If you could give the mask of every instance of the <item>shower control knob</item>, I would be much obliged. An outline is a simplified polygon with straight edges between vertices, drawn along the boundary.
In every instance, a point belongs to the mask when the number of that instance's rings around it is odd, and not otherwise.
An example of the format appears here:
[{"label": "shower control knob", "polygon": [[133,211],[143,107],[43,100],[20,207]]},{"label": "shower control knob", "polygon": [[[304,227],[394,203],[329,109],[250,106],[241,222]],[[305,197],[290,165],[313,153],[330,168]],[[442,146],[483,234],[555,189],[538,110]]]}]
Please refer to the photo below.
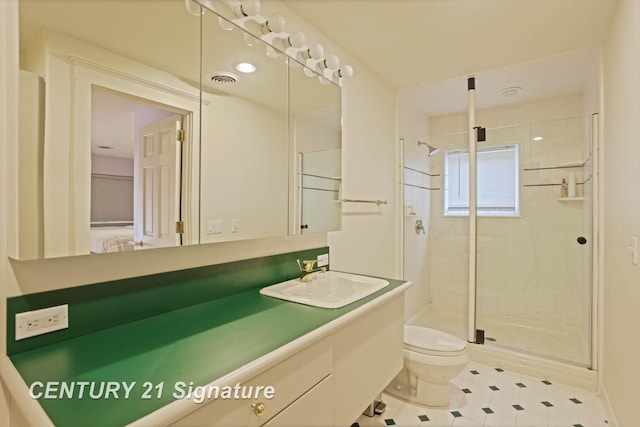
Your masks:
[{"label": "shower control knob", "polygon": [[587,239],[585,237],[581,236],[577,238],[577,242],[581,245],[583,245],[587,243]]}]

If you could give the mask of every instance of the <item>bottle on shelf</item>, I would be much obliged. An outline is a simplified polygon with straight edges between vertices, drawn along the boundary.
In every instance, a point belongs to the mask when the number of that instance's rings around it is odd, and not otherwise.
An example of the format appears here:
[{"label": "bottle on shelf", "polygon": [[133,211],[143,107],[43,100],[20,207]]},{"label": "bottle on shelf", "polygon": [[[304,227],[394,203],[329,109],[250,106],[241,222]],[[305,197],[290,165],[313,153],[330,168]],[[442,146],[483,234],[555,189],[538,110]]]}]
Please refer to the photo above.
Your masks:
[{"label": "bottle on shelf", "polygon": [[568,185],[565,179],[566,178],[563,178],[561,184],[561,192],[560,196],[561,198],[565,198],[568,197]]}]

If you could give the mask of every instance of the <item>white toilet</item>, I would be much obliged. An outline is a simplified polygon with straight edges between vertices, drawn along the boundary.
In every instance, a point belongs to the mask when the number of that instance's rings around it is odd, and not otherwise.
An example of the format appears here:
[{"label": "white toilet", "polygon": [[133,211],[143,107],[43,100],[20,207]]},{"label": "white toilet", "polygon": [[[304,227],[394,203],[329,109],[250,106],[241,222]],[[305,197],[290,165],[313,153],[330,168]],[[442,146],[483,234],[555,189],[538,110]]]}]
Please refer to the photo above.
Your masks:
[{"label": "white toilet", "polygon": [[404,368],[387,388],[386,392],[425,406],[447,406],[450,401],[450,395],[449,380],[460,374],[468,363],[469,359],[466,348],[466,342],[454,336],[434,329],[412,325],[405,325],[404,346]]}]

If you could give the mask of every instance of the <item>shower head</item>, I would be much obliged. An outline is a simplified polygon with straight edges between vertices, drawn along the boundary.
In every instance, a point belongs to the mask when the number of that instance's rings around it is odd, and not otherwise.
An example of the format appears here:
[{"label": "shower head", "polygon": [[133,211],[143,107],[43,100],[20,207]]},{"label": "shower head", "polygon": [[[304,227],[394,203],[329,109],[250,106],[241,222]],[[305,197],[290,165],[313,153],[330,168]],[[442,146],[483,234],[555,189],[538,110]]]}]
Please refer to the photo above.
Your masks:
[{"label": "shower head", "polygon": [[436,148],[430,145],[426,142],[424,142],[418,141],[418,146],[422,145],[426,145],[426,146],[428,150],[428,157],[431,157],[439,152],[440,148]]}]

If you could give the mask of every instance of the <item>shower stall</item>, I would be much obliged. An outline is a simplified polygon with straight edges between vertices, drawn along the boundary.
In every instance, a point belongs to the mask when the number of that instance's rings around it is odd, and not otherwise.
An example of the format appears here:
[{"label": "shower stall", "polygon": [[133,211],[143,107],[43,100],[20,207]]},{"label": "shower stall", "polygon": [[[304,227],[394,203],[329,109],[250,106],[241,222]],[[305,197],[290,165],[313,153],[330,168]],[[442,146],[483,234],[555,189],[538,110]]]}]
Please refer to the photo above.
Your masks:
[{"label": "shower stall", "polygon": [[[419,290],[420,307],[408,307],[408,322],[442,330],[483,346],[482,351],[510,352],[521,359],[543,360],[573,369],[597,369],[596,332],[596,296],[594,278],[597,226],[593,216],[596,194],[598,85],[597,80],[597,58],[593,52],[582,52],[477,74],[474,80],[457,79],[417,92],[402,92],[399,98],[405,109],[420,109],[424,119],[416,135],[440,151],[428,158],[426,149],[407,137],[402,141],[404,213],[403,271],[405,279],[413,281]],[[504,88],[502,80],[516,83],[522,74],[526,84]],[[399,129],[413,127],[415,122],[399,120]],[[446,92],[456,99],[442,105],[442,97]],[[574,69],[573,81],[561,72]],[[576,78],[576,63],[586,68]],[[418,220],[425,226],[419,233],[416,227]],[[439,101],[416,101],[426,96]]]}]

